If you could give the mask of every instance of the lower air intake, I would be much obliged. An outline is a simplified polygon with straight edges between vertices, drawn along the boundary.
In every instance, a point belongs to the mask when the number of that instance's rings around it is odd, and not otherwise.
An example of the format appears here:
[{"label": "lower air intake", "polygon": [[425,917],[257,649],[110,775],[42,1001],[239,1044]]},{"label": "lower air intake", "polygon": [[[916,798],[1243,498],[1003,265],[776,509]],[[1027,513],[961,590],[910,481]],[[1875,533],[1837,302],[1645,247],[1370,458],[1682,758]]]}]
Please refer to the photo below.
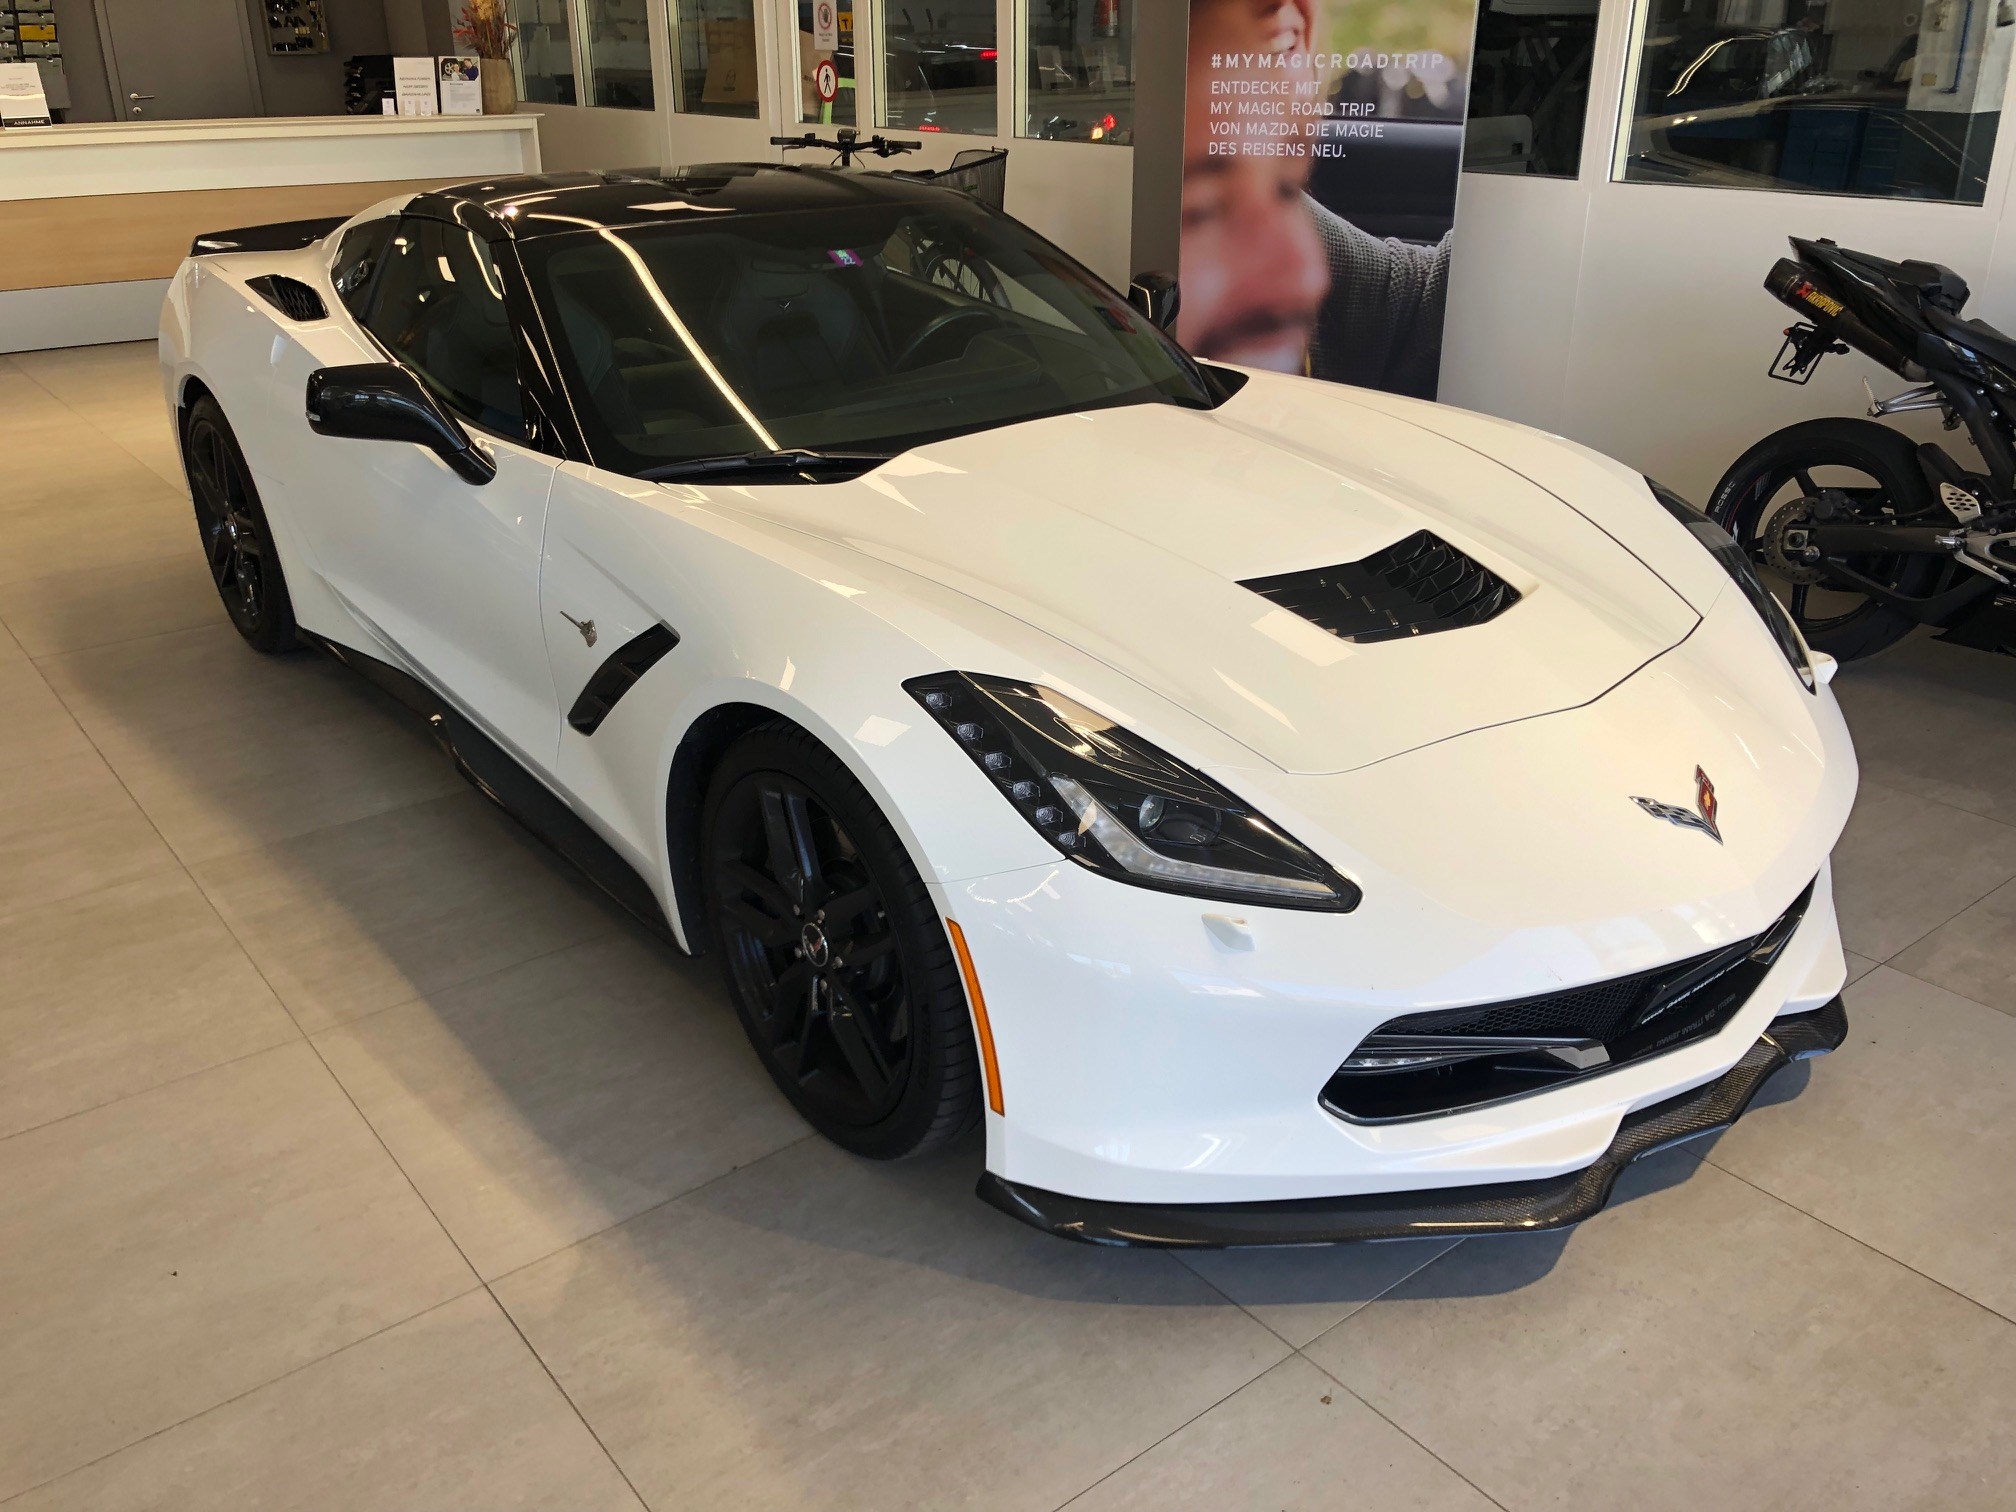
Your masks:
[{"label": "lower air intake", "polygon": [[1802,920],[1813,890],[1811,884],[1763,934],[1683,961],[1611,981],[1503,1003],[1405,1015],[1382,1023],[1332,1075],[1319,1097],[1327,1111],[1355,1122],[1378,1123],[1440,1115],[1543,1091],[1684,1046],[1721,1031],[1744,1008]]}]

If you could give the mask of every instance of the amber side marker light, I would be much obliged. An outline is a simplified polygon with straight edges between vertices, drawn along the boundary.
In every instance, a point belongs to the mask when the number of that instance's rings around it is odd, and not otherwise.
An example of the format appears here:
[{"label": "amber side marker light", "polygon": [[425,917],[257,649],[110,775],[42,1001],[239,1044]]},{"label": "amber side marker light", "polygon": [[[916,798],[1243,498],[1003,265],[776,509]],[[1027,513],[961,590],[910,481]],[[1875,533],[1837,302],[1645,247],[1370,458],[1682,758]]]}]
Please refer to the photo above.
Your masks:
[{"label": "amber side marker light", "polygon": [[954,920],[946,919],[946,926],[953,943],[974,1015],[980,1042],[989,1108],[997,1115],[1003,1114],[1003,1101],[998,1064],[984,997],[962,929]]}]

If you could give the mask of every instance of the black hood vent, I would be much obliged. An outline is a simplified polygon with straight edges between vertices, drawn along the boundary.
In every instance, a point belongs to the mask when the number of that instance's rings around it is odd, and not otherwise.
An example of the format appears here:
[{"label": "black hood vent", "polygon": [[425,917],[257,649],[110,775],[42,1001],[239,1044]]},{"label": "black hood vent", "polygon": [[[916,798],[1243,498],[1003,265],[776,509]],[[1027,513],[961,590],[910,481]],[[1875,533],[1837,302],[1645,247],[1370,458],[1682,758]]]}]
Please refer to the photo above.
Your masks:
[{"label": "black hood vent", "polygon": [[1365,643],[1422,635],[1487,622],[1516,603],[1520,595],[1509,583],[1455,547],[1424,529],[1358,562],[1246,580],[1241,585],[1346,641]]},{"label": "black hood vent", "polygon": [[293,321],[302,322],[324,319],[328,312],[318,292],[308,284],[283,275],[262,275],[248,280],[246,285]]}]

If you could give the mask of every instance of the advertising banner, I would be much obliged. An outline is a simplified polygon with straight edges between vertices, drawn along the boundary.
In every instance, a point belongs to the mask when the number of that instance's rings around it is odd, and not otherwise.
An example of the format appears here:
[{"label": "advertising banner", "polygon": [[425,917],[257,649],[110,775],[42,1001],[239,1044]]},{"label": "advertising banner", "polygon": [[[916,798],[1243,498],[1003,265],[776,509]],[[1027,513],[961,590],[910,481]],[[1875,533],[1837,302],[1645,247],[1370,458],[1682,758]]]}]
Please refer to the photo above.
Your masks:
[{"label": "advertising banner", "polygon": [[1435,395],[1477,0],[1190,0],[1179,272],[1182,288],[1178,333],[1188,350],[1203,357],[1431,398]]}]

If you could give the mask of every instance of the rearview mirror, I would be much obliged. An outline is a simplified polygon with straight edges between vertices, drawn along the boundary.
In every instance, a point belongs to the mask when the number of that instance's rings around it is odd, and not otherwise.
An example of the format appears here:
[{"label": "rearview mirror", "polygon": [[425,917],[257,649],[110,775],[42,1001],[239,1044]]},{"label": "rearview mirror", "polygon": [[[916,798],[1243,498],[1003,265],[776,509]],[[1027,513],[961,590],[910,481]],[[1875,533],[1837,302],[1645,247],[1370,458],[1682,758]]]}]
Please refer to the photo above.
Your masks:
[{"label": "rearview mirror", "polygon": [[1179,286],[1175,277],[1167,273],[1150,271],[1135,275],[1127,292],[1127,300],[1160,329],[1169,330],[1177,316],[1180,300]]},{"label": "rearview mirror", "polygon": [[473,484],[488,484],[498,470],[492,458],[408,371],[393,363],[370,363],[318,369],[307,378],[306,411],[311,429],[322,435],[415,444],[431,450],[462,478]]}]

